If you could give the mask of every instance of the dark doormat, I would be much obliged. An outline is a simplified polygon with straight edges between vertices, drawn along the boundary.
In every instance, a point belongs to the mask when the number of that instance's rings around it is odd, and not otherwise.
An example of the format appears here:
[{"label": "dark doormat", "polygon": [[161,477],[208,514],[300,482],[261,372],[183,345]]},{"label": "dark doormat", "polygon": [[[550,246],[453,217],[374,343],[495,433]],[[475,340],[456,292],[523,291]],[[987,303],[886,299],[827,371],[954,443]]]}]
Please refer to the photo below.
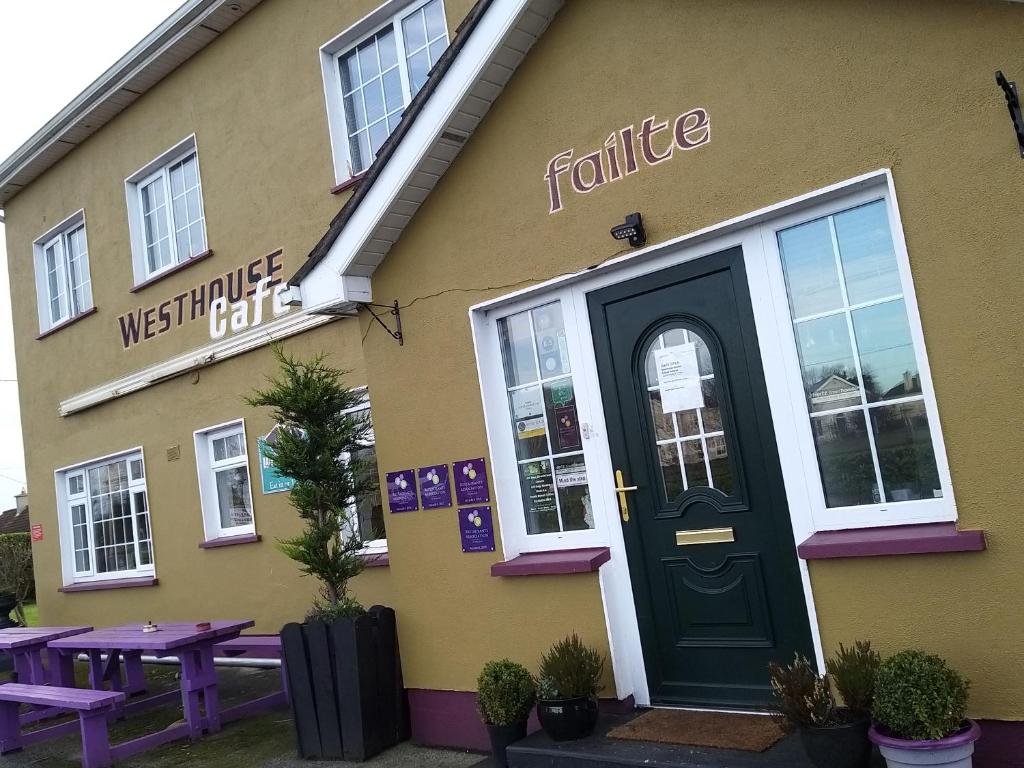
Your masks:
[{"label": "dark doormat", "polygon": [[609,731],[606,736],[617,739],[739,750],[754,752],[764,752],[782,739],[785,735],[773,717],[738,713],[724,713],[661,709],[655,709]]}]

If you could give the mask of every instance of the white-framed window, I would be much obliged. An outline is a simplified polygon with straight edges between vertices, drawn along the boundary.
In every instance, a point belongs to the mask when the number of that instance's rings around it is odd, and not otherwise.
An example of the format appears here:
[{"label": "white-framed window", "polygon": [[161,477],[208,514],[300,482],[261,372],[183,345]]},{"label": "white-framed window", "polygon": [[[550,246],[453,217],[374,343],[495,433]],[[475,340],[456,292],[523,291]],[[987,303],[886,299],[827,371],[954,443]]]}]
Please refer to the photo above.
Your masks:
[{"label": "white-framed window", "polygon": [[812,501],[815,530],[954,520],[956,515],[946,455],[907,253],[895,203],[888,190],[876,189],[780,218],[765,225],[763,236],[793,405],[801,431],[805,470],[815,497]]},{"label": "white-framed window", "polygon": [[93,302],[84,210],[80,210],[35,241],[33,245],[37,293],[37,305],[41,333],[51,329],[80,315],[93,307]]},{"label": "white-framed window", "polygon": [[[376,452],[375,437],[371,424],[370,429],[359,449],[343,456],[346,461],[355,460],[358,464],[361,472],[370,483],[366,491],[352,500],[348,508],[351,523],[356,530],[352,532],[362,538],[364,545],[363,554],[382,554],[388,551],[383,501],[379,481],[379,471]],[[371,417],[368,397],[362,404],[349,412],[363,416],[369,423]]]},{"label": "white-framed window", "polygon": [[503,549],[506,558],[527,552],[607,546],[609,539],[609,522],[617,518],[604,499],[601,478],[612,471],[592,439],[593,407],[601,402],[594,386],[590,362],[581,345],[588,342],[581,334],[576,299],[568,288],[503,306],[500,311],[477,317],[478,358],[488,430],[495,497],[492,501],[500,518]]},{"label": "white-framed window", "polygon": [[336,176],[339,183],[366,170],[387,138],[397,125],[405,109],[426,81],[429,72],[448,45],[448,32],[442,0],[391,0],[324,45],[320,51]]},{"label": "white-framed window", "polygon": [[65,584],[149,576],[155,573],[153,544],[142,448],[58,470],[55,474],[61,538],[62,562]]},{"label": "white-framed window", "polygon": [[126,188],[135,282],[139,284],[156,277],[208,251],[203,200],[196,141],[194,134],[168,150],[126,179]]},{"label": "white-framed window", "polygon": [[256,534],[246,436],[243,419],[196,431],[194,437],[200,496],[206,541],[227,537]]}]

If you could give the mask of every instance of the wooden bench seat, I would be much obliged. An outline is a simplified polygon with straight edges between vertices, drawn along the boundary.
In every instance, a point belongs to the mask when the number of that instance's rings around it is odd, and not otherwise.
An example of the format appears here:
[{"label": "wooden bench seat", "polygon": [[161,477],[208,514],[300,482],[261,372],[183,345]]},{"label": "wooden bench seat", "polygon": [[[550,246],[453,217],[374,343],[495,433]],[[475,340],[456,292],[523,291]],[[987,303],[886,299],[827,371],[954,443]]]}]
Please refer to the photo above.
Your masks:
[{"label": "wooden bench seat", "polygon": [[19,709],[22,704],[57,708],[75,711],[79,714],[83,753],[82,768],[108,768],[112,765],[107,727],[107,714],[124,703],[126,695],[122,692],[9,683],[0,686],[0,755],[19,750],[25,745],[25,738],[21,731]]},{"label": "wooden bench seat", "polygon": [[236,638],[219,643],[214,646],[214,655],[218,657],[225,657],[229,658],[243,656],[250,658],[271,659],[281,659],[281,640],[279,635],[242,635]]}]

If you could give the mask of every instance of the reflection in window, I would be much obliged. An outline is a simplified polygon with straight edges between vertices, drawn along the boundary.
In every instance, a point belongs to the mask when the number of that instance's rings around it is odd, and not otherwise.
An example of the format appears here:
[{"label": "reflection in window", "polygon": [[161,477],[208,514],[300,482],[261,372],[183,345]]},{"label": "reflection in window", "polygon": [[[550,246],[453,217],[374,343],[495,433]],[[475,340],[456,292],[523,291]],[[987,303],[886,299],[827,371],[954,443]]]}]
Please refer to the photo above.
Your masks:
[{"label": "reflection in window", "polygon": [[560,303],[554,302],[498,320],[498,332],[505,374],[510,416],[512,425],[528,534],[590,529],[594,524],[573,379],[563,317]]},{"label": "reflection in window", "polygon": [[723,426],[711,354],[703,338],[691,329],[675,328],[664,332],[653,341],[646,354],[645,367],[648,394],[662,476],[662,487],[665,501],[671,501],[690,488],[711,487],[730,495],[734,489],[734,481]]},{"label": "reflection in window", "polygon": [[778,238],[805,393],[828,508],[942,497],[917,360],[884,201],[877,201],[780,231]]}]

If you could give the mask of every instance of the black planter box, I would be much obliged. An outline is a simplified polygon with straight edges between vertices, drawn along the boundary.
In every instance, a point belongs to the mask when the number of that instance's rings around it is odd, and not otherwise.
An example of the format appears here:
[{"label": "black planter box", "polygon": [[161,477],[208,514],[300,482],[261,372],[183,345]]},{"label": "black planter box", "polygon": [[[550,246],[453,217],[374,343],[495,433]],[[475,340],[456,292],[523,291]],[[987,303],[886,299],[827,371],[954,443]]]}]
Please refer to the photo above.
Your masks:
[{"label": "black planter box", "polygon": [[299,756],[306,759],[326,759],[365,760],[408,738],[408,709],[402,678],[394,610],[374,605],[365,616],[326,623],[288,624],[281,631],[282,649],[297,737]]}]

